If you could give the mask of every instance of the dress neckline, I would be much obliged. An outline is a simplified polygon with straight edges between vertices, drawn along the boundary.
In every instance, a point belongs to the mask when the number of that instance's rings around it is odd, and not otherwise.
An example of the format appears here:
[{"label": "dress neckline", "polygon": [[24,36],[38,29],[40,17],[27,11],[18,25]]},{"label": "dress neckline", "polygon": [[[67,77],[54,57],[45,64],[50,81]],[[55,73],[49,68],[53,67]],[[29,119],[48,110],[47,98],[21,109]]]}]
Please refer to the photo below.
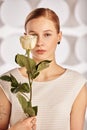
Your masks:
[{"label": "dress neckline", "polygon": [[[55,82],[59,80],[64,78],[69,71],[69,69],[64,68],[66,69],[64,73],[57,77],[51,80],[43,81],[33,81],[33,83],[38,84],[36,83],[43,84]],[[17,72],[21,77],[22,78],[26,81],[28,81],[28,78],[23,76],[19,70],[19,68],[17,68]]]}]

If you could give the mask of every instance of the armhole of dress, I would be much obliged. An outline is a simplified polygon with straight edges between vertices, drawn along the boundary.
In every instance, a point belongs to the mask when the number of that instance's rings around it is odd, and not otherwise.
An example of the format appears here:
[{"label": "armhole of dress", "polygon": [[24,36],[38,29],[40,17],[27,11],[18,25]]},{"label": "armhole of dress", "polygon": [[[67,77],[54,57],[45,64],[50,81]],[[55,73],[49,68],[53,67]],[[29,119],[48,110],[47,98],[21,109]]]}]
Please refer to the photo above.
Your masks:
[{"label": "armhole of dress", "polygon": [[0,87],[2,90],[4,94],[11,104],[11,100],[7,93],[3,88],[4,87],[0,85]]},{"label": "armhole of dress", "polygon": [[[77,97],[82,89],[86,84],[87,87],[87,81],[86,80],[82,81],[83,82],[79,85],[77,86],[79,87],[74,88],[72,93],[71,100],[70,105],[71,103],[71,111],[73,106],[73,105],[75,101],[77,98]],[[73,97],[73,95],[74,95],[74,96]]]}]

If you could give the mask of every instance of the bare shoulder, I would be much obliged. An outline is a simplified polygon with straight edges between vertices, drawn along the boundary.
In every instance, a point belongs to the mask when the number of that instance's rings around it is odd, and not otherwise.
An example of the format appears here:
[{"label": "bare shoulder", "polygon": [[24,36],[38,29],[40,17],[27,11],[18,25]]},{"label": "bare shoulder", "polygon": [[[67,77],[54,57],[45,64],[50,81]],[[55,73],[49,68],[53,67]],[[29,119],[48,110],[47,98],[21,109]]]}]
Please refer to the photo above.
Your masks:
[{"label": "bare shoulder", "polygon": [[83,130],[84,124],[85,115],[87,104],[87,89],[86,85],[84,85],[78,95],[76,99],[73,104],[71,114],[71,130]]},{"label": "bare shoulder", "polygon": [[84,85],[81,90],[77,97],[75,102],[74,105],[78,103],[84,103],[84,105],[87,105],[87,86],[85,85]]},{"label": "bare shoulder", "polygon": [[0,129],[7,129],[8,127],[8,125],[10,114],[11,105],[9,101],[1,88],[0,89]]}]

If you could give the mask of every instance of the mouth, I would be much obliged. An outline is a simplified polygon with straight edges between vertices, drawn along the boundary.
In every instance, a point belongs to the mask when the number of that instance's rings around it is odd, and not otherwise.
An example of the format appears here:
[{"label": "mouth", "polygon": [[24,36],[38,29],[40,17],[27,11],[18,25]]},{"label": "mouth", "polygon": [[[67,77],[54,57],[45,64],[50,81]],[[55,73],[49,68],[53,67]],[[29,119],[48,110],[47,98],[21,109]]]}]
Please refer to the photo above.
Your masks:
[{"label": "mouth", "polygon": [[43,54],[47,51],[45,50],[37,50],[35,51],[39,54]]}]

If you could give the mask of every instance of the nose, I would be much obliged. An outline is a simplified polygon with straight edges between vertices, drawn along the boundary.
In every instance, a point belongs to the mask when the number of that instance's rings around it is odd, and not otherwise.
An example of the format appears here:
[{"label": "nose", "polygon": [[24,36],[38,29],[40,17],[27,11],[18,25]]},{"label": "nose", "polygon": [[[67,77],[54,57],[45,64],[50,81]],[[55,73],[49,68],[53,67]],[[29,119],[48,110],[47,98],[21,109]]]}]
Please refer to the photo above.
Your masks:
[{"label": "nose", "polygon": [[40,36],[38,36],[38,38],[36,46],[43,46],[43,38]]}]

